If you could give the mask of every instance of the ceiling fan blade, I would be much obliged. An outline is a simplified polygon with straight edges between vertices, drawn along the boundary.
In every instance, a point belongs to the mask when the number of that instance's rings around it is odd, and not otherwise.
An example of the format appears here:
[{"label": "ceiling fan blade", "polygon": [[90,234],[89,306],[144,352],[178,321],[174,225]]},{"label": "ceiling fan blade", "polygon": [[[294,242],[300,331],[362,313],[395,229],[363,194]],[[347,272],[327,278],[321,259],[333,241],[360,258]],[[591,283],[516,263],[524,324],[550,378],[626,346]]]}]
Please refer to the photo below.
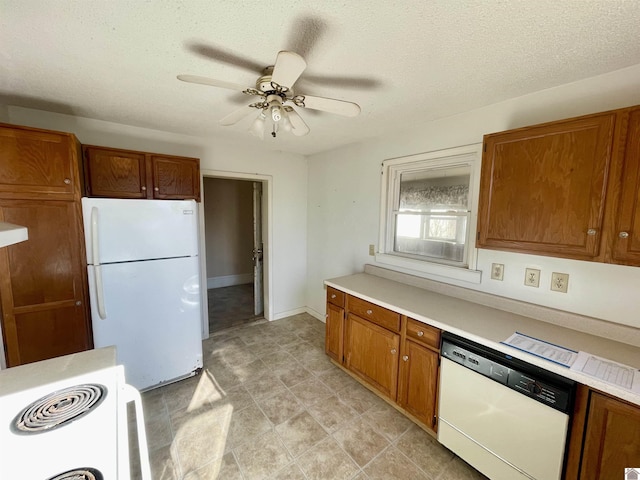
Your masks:
[{"label": "ceiling fan blade", "polygon": [[[324,111],[349,117],[355,117],[360,113],[361,109],[356,103],[322,97],[311,96],[307,95],[297,95],[294,99],[296,105],[312,109]],[[302,104],[299,103],[301,99]]]},{"label": "ceiling fan blade", "polygon": [[309,133],[310,129],[299,114],[292,108],[288,107],[286,109],[288,116],[289,121],[292,127],[292,133],[297,136],[303,136]]},{"label": "ceiling fan blade", "polygon": [[233,83],[205,77],[194,75],[178,75],[176,78],[184,82],[212,86],[234,90],[241,91],[247,90],[247,87],[237,84]]},{"label": "ceiling fan blade", "polygon": [[306,61],[301,56],[294,52],[288,51],[281,51],[278,53],[272,76],[272,81],[278,85],[291,88],[306,68]]},{"label": "ceiling fan blade", "polygon": [[235,124],[250,114],[256,112],[256,110],[247,106],[242,107],[242,108],[235,111],[221,119],[219,123],[224,126],[229,126]]}]

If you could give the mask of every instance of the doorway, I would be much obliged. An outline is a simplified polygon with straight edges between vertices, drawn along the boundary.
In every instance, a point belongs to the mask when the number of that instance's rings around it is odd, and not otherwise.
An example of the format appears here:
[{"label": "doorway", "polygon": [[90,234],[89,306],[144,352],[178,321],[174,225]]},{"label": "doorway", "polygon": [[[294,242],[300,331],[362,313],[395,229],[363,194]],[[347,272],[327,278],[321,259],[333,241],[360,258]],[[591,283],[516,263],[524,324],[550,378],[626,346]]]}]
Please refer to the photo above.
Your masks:
[{"label": "doorway", "polygon": [[255,179],[215,177],[203,176],[204,239],[206,259],[205,265],[208,309],[209,334],[213,334],[221,330],[254,322],[264,318],[265,293],[263,270],[263,229],[265,212],[263,198],[265,182]]}]

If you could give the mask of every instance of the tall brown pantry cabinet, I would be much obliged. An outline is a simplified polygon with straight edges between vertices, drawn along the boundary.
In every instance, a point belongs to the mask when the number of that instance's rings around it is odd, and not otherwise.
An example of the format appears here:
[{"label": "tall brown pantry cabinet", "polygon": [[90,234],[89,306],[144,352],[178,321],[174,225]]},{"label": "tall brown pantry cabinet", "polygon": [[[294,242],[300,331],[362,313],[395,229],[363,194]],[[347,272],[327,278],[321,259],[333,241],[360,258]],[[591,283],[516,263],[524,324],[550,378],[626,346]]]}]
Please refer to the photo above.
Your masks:
[{"label": "tall brown pantry cabinet", "polygon": [[80,202],[82,189],[79,167],[79,143],[73,134],[0,124],[0,221],[27,226],[29,239],[24,242],[0,249],[0,307],[2,314],[1,323],[7,366],[15,366],[92,348],[90,320],[87,308],[88,295],[85,268],[85,255]]}]

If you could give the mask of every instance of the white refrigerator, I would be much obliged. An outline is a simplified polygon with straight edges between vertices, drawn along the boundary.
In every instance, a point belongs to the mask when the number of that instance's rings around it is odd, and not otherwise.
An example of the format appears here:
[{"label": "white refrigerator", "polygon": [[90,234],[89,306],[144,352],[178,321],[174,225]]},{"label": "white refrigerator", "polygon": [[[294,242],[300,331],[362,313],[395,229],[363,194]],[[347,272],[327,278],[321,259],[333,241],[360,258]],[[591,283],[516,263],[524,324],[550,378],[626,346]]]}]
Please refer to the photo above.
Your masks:
[{"label": "white refrigerator", "polygon": [[91,313],[95,348],[115,345],[118,364],[124,365],[127,382],[141,391],[196,374],[202,367],[200,284],[198,249],[198,204],[194,201],[106,199],[100,198],[81,198],[86,245]]}]

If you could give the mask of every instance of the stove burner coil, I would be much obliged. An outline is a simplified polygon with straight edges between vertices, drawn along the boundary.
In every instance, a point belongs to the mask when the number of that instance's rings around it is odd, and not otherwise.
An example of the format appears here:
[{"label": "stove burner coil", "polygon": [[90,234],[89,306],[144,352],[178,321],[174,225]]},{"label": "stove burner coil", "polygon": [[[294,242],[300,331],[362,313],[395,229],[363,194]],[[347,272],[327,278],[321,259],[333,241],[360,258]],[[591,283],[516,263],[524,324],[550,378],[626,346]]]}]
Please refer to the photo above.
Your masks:
[{"label": "stove burner coil", "polygon": [[98,470],[91,468],[81,468],[68,471],[50,478],[49,480],[103,480],[102,474]]},{"label": "stove burner coil", "polygon": [[102,402],[106,395],[107,388],[98,384],[82,384],[54,392],[32,403],[16,416],[13,422],[13,428],[16,433],[32,434],[45,432],[79,419],[89,413]]}]

